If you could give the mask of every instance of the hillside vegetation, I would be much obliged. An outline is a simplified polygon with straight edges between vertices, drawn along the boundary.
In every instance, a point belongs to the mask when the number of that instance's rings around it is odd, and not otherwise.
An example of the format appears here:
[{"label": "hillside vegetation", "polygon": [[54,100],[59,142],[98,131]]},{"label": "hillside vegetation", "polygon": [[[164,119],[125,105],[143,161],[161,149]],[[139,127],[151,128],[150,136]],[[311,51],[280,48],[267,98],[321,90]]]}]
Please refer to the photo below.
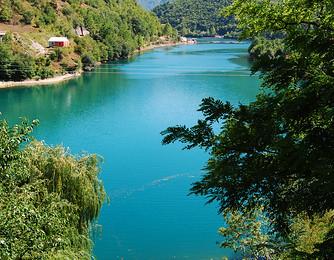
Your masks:
[{"label": "hillside vegetation", "polygon": [[161,5],[153,9],[153,11],[159,18],[162,23],[169,23],[183,35],[202,36],[210,36],[218,34],[221,35],[229,34],[234,31],[235,27],[232,19],[222,17],[220,13],[222,8],[230,4],[231,0],[174,0]]},{"label": "hillside vegetation", "polygon": [[[40,1],[32,0],[0,0],[0,30],[8,31],[0,45],[0,54],[2,58],[0,62],[0,80],[22,80],[28,78],[45,78],[57,74],[61,74],[67,71],[74,71],[79,69],[92,67],[97,62],[104,62],[112,60],[125,58],[132,54],[135,50],[156,41],[164,34],[175,35],[167,26],[163,26],[153,14],[145,10],[137,4],[135,0],[70,0],[58,1],[44,0]],[[47,45],[47,40],[52,36],[67,36],[71,43],[69,48],[53,49],[44,49]],[[89,31],[89,35],[81,37],[75,34],[74,29],[81,26]]]}]

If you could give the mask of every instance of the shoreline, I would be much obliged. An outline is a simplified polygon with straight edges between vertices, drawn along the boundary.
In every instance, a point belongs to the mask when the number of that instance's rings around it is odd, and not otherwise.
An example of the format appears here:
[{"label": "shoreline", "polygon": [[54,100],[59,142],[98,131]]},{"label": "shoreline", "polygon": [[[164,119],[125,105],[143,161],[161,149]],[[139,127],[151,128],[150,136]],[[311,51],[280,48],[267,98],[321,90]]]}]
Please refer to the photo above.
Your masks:
[{"label": "shoreline", "polygon": [[60,75],[51,78],[36,80],[31,79],[22,81],[0,81],[0,89],[16,87],[23,86],[32,86],[49,85],[53,85],[67,81],[78,77],[82,75],[82,72],[75,72],[77,73]]},{"label": "shoreline", "polygon": [[[68,74],[60,75],[50,78],[37,80],[32,79],[21,81],[0,81],[0,89],[19,87],[21,86],[23,87],[27,87],[47,85],[54,85],[79,77],[83,74],[83,70],[72,74]],[[169,47],[187,44],[188,43],[178,42],[168,42],[166,43],[156,44],[152,44],[141,48],[134,51],[133,55],[142,53],[143,52],[163,47]]]},{"label": "shoreline", "polygon": [[166,42],[168,43],[153,44],[143,47],[141,47],[141,48],[134,51],[134,54],[143,52],[158,48],[167,47],[171,47],[181,45],[183,45],[187,43],[179,42]]}]

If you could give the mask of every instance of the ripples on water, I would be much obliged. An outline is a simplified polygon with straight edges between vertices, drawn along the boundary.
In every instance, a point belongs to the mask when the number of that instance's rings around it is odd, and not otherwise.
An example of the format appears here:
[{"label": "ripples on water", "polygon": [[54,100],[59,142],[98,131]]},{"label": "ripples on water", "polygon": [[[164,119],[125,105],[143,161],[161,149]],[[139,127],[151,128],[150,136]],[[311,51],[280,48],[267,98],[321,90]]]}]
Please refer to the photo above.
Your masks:
[{"label": "ripples on water", "polygon": [[147,190],[147,189],[154,188],[157,186],[162,185],[177,178],[183,177],[192,179],[196,177],[196,176],[189,174],[175,174],[177,175],[167,176],[159,179],[153,180],[153,181],[136,188],[131,189],[119,190],[112,191],[109,195],[110,198],[113,202],[113,200],[126,199],[133,195],[134,193],[139,192],[143,192]]}]

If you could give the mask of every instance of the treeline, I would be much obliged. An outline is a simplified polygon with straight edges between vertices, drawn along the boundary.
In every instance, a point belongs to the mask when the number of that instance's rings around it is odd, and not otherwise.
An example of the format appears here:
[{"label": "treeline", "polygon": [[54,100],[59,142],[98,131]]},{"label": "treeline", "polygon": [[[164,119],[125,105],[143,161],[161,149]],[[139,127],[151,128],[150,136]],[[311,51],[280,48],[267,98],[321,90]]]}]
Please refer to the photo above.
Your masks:
[{"label": "treeline", "polygon": [[229,0],[174,0],[158,6],[153,9],[153,11],[159,18],[162,23],[170,23],[181,35],[188,36],[200,36],[227,35],[234,36],[235,24],[232,18],[226,18],[221,16],[221,10],[232,2]]},{"label": "treeline", "polygon": [[94,155],[72,156],[64,147],[48,147],[43,142],[32,141],[31,132],[38,122],[34,121],[30,124],[26,121],[11,127],[3,119],[0,123],[0,259],[91,259],[92,242],[89,237],[89,231],[91,227],[91,221],[97,217],[105,197],[103,185],[98,178],[100,159]]},{"label": "treeline", "polygon": [[249,51],[253,61],[252,72],[260,75],[263,90],[258,95],[255,101],[248,104],[233,105],[227,101],[205,98],[200,105],[199,110],[204,116],[196,125],[189,127],[181,125],[170,127],[163,132],[165,144],[179,141],[186,144],[186,148],[200,147],[209,152],[210,156],[201,179],[193,184],[191,193],[207,197],[208,202],[217,201],[226,223],[219,231],[223,238],[220,246],[234,249],[246,259],[334,259],[334,166],[333,162],[334,150],[334,72],[333,68],[334,54],[334,14],[333,1],[284,0],[280,1],[235,0],[232,5],[225,9],[226,15],[234,15],[244,39],[254,39]]},{"label": "treeline", "polygon": [[[156,16],[140,7],[135,0],[126,0],[122,1],[112,0],[73,0],[59,1],[45,0],[41,1],[29,0],[17,1],[5,0],[1,0],[0,11],[0,23],[16,25],[26,25],[31,27],[31,32],[27,33],[23,32],[14,35],[11,40],[0,43],[3,48],[11,49],[11,52],[25,54],[29,48],[28,44],[22,44],[22,39],[33,40],[46,46],[48,37],[53,36],[65,36],[69,38],[71,42],[71,47],[67,49],[57,50],[55,54],[51,51],[52,58],[45,62],[44,66],[49,67],[51,71],[57,71],[76,70],[82,67],[88,67],[93,66],[97,62],[105,62],[113,60],[126,58],[130,55],[137,49],[155,41],[159,41],[159,37],[167,33],[171,40],[175,39],[176,33],[160,23]],[[73,30],[79,26],[87,29],[90,34],[86,36],[80,37]],[[32,74],[37,74],[42,77],[50,75],[44,72],[39,73],[34,70]],[[23,77],[17,78],[13,72],[13,79],[29,78],[31,74],[21,75]],[[16,56],[15,60],[21,60],[21,56]],[[10,60],[10,66],[17,67]],[[33,57],[38,55],[33,55],[28,53],[29,56]],[[0,78],[1,81],[6,78]]]}]

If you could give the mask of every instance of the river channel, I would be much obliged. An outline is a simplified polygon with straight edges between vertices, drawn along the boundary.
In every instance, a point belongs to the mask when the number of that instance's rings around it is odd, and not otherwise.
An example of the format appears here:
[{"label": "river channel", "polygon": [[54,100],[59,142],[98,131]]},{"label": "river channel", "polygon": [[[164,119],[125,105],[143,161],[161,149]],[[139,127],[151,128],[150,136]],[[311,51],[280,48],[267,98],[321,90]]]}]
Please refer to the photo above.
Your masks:
[{"label": "river channel", "polygon": [[216,204],[205,205],[205,198],[187,195],[192,183],[200,178],[208,155],[202,150],[183,151],[178,143],[162,147],[160,132],[169,126],[180,124],[192,125],[201,117],[200,113],[196,111],[202,98],[210,96],[228,101],[235,105],[248,103],[254,99],[259,90],[259,80],[257,76],[250,76],[249,65],[247,61],[248,42],[233,44],[226,41],[211,43],[203,41],[197,44],[156,49],[134,57],[130,60],[101,66],[91,73],[87,73],[79,78],[53,86],[41,86],[0,90],[0,105],[1,117],[13,123],[20,117],[40,120],[40,124],[33,135],[51,145],[62,144],[70,149],[72,153],[88,152],[100,154],[103,158],[101,177],[110,198],[110,203],[104,205],[99,218],[93,226],[92,237],[94,241],[94,255],[101,260],[127,259],[152,260],[177,259],[220,259],[224,256],[233,257],[233,252],[218,247],[216,242],[222,240],[216,230],[225,223],[218,214]]}]

